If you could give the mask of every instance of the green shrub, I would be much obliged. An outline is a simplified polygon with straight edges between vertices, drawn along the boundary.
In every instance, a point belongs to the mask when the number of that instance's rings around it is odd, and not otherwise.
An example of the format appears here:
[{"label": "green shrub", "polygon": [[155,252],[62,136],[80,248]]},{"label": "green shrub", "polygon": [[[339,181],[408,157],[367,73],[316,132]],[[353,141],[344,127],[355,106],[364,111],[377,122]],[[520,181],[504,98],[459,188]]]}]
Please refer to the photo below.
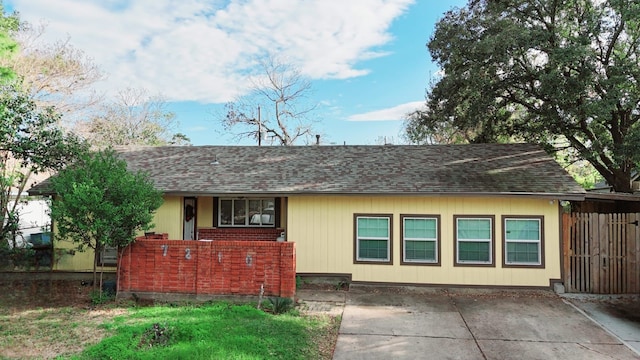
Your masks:
[{"label": "green shrub", "polygon": [[114,292],[110,290],[105,290],[101,292],[99,289],[95,289],[91,291],[89,295],[91,300],[91,304],[96,305],[104,304],[115,300],[116,296],[115,292]]},{"label": "green shrub", "polygon": [[292,299],[288,298],[278,297],[270,297],[268,298],[270,305],[271,303],[271,308],[274,314],[282,314],[287,312],[293,308],[293,303]]},{"label": "green shrub", "polygon": [[35,265],[35,250],[28,248],[15,248],[11,249],[8,249],[8,255],[12,262],[14,266],[28,269],[29,268]]},{"label": "green shrub", "polygon": [[141,336],[140,341],[137,346],[140,348],[148,348],[160,346],[165,346],[169,344],[171,339],[171,330],[173,330],[166,325],[162,326],[158,323],[154,323],[151,327],[146,330]]}]

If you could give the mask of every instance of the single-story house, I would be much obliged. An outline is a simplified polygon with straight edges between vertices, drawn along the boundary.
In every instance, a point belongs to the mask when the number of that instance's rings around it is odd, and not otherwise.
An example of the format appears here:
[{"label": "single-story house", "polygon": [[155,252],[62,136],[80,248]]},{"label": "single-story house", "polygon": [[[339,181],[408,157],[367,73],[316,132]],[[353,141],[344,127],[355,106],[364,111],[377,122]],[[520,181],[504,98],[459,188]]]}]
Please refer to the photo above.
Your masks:
[{"label": "single-story house", "polygon": [[[353,282],[475,286],[546,287],[561,279],[561,202],[583,200],[586,193],[559,164],[539,146],[528,144],[470,144],[466,145],[302,146],[278,147],[234,146],[177,146],[120,148],[118,152],[131,170],[148,172],[156,187],[164,193],[164,203],[155,215],[155,233],[167,234],[170,240],[258,240],[295,242],[296,272],[301,275],[348,276]],[[91,269],[89,262],[68,262],[74,271]]]}]

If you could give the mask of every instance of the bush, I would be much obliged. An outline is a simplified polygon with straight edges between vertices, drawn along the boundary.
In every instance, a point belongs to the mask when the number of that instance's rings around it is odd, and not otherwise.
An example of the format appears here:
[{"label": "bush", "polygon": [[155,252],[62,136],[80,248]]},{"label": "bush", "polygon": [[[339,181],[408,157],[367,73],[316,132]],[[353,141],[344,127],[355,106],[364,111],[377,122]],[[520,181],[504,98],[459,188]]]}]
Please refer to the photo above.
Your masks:
[{"label": "bush", "polygon": [[293,303],[292,299],[288,298],[278,297],[270,297],[268,299],[271,305],[272,310],[274,314],[280,314],[285,313],[292,309],[293,307]]},{"label": "bush", "polygon": [[98,305],[114,301],[116,297],[116,293],[114,291],[108,290],[102,291],[102,293],[99,289],[95,289],[91,291],[89,295],[91,300],[91,304],[96,305]]},{"label": "bush", "polygon": [[141,336],[140,342],[138,344],[138,348],[148,348],[160,346],[164,346],[168,345],[171,339],[171,329],[166,324],[162,326],[158,323],[154,323],[151,328],[147,329]]},{"label": "bush", "polygon": [[35,250],[28,248],[15,248],[13,249],[7,249],[8,256],[11,260],[14,266],[27,269],[33,266],[37,265],[35,259]]}]

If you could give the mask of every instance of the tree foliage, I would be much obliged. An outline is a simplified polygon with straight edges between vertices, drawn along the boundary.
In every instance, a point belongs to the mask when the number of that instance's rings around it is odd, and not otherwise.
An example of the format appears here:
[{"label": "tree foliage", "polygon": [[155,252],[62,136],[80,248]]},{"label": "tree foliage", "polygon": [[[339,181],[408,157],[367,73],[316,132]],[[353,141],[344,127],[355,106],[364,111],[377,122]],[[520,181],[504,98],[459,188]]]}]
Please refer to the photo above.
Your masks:
[{"label": "tree foliage", "polygon": [[[8,59],[18,52],[18,45],[11,35],[19,29],[20,23],[18,15],[15,13],[7,15],[4,11],[3,3],[0,0],[0,59]],[[0,65],[0,81],[6,81],[15,80],[15,72],[9,67]]]},{"label": "tree foliage", "polygon": [[404,137],[411,142],[422,144],[459,144],[471,142],[474,136],[473,129],[461,129],[457,128],[449,121],[424,122],[425,111],[417,110],[406,115],[404,126]]},{"label": "tree foliage", "polygon": [[235,101],[226,104],[226,115],[221,121],[226,130],[241,129],[235,133],[237,138],[254,138],[260,143],[274,143],[280,145],[292,145],[301,138],[308,141],[312,133],[313,118],[309,118],[317,106],[308,102],[307,98],[311,89],[311,82],[304,77],[298,69],[273,57],[269,57],[261,62],[261,75],[251,78],[251,92]]},{"label": "tree foliage", "polygon": [[184,135],[171,133],[177,124],[175,113],[167,110],[166,103],[160,96],[150,96],[146,90],[129,88],[119,92],[114,101],[102,105],[101,110],[86,121],[78,128],[85,138],[95,146],[102,147],[121,145],[148,145],[152,146],[172,144],[183,145],[189,144],[189,139]]},{"label": "tree foliage", "polygon": [[39,108],[28,94],[24,93],[16,85],[2,85],[0,91],[0,240],[13,240],[15,246],[15,234],[17,230],[18,216],[16,209],[17,204],[31,174],[49,170],[56,170],[75,160],[85,148],[82,142],[74,135],[66,133],[58,125],[59,115],[51,108]]},{"label": "tree foliage", "polygon": [[107,149],[99,152],[88,153],[71,166],[67,167],[51,178],[52,188],[56,195],[51,207],[51,216],[56,225],[57,235],[60,239],[67,239],[73,241],[79,250],[92,249],[100,249],[105,246],[123,247],[133,242],[137,232],[147,230],[152,226],[153,214],[162,203],[162,194],[154,188],[153,184],[146,174],[128,172],[126,162],[118,157],[114,151]]},{"label": "tree foliage", "polygon": [[640,2],[624,0],[583,0],[565,1],[543,0],[518,1],[512,0],[472,0],[466,7],[450,11],[437,23],[435,32],[428,45],[432,57],[442,68],[443,76],[431,86],[427,95],[427,110],[407,122],[408,136],[416,142],[432,137],[443,126],[450,126],[473,142],[524,141],[541,143],[551,151],[564,150],[570,161],[582,159],[588,161],[616,191],[631,192],[631,173],[640,161]]}]

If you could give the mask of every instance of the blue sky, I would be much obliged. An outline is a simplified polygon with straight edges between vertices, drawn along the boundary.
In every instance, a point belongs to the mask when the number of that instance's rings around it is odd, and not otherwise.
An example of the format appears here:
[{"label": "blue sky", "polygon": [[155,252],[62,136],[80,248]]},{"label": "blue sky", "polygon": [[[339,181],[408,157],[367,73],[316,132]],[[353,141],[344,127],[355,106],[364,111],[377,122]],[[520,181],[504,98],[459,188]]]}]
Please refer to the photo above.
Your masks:
[{"label": "blue sky", "polygon": [[312,1],[276,0],[181,0],[4,0],[5,8],[19,12],[22,19],[34,24],[46,22],[46,41],[67,40],[89,55],[108,77],[96,87],[108,95],[129,87],[146,89],[149,93],[162,95],[176,114],[179,125],[177,131],[186,134],[194,145],[251,145],[251,140],[237,141],[222,129],[217,119],[223,112],[223,105],[248,91],[247,73],[253,69],[254,60],[266,52],[276,53],[296,67],[311,80],[310,102],[317,103],[315,132],[322,135],[322,144],[374,144],[381,136],[396,143],[401,143],[403,115],[424,103],[425,88],[439,70],[431,61],[426,46],[436,23],[448,9],[465,5],[464,0],[320,0]]}]

